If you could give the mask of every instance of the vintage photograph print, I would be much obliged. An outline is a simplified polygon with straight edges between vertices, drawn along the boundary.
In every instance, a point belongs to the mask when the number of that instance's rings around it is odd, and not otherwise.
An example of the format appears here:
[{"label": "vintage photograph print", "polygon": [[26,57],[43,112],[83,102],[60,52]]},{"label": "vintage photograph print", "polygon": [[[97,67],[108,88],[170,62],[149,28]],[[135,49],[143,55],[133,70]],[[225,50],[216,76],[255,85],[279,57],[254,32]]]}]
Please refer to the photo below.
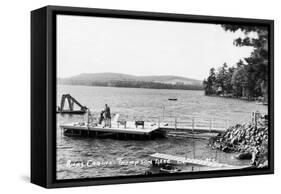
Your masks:
[{"label": "vintage photograph print", "polygon": [[269,129],[268,125],[269,115],[268,106],[269,100],[269,30],[266,25],[243,25],[151,20],[56,14],[56,63],[57,67],[56,104],[56,180],[79,179],[131,176],[139,175],[146,176],[214,171],[268,168]]}]

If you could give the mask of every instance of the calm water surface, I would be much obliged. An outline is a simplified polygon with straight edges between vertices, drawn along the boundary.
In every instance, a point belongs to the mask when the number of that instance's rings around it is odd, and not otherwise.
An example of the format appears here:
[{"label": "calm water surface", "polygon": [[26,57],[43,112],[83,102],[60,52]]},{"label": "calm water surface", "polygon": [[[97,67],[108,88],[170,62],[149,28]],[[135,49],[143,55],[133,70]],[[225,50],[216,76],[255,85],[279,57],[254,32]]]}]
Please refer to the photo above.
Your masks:
[{"label": "calm water surface", "polygon": [[[57,103],[60,104],[60,99],[62,94],[69,93],[74,97],[83,105],[87,106],[93,111],[98,113],[103,109],[105,102],[109,105],[112,113],[119,113],[125,117],[152,117],[163,116],[163,112],[166,117],[184,117],[189,115],[208,118],[228,119],[230,124],[240,123],[250,121],[252,111],[259,111],[263,113],[267,113],[267,106],[259,105],[254,102],[243,101],[241,100],[205,96],[203,91],[175,90],[142,89],[130,88],[99,87],[57,85]],[[103,139],[68,137],[62,135],[58,124],[80,121],[83,121],[83,116],[78,115],[74,116],[57,114],[57,179],[82,178],[94,177],[117,176],[143,174],[150,166],[146,164],[136,165],[105,165],[85,167],[70,168],[66,165],[68,160],[75,161],[98,161],[102,162],[111,161],[133,161],[148,160],[150,155],[157,152],[180,156],[192,157],[192,139],[187,138],[183,139],[172,138],[168,138],[152,140],[125,140]],[[196,140],[195,145],[196,158],[202,159],[213,158],[220,162],[237,165],[243,165],[249,163],[249,161],[240,161],[233,159],[233,154],[228,154],[210,149],[207,144],[208,140]],[[168,101],[168,98],[177,98],[179,101]]]}]

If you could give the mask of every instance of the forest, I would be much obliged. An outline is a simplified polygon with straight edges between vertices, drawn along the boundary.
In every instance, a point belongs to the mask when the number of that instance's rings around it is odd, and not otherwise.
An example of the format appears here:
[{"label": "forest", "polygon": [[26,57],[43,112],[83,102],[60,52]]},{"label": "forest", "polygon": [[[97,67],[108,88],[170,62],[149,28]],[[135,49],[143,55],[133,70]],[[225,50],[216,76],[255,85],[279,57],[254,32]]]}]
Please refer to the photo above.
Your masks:
[{"label": "forest", "polygon": [[65,84],[74,85],[81,85],[94,86],[113,87],[117,87],[134,88],[138,88],[157,89],[169,89],[188,90],[203,90],[203,89],[202,85],[196,85],[176,84],[172,84],[156,82],[148,81],[134,81],[130,80],[126,81],[127,80],[113,81],[87,81],[73,80],[69,80],[67,84],[66,82]]},{"label": "forest", "polygon": [[[203,85],[206,95],[216,95],[228,97],[241,98],[250,100],[254,100],[258,99],[264,102],[268,102],[268,83],[269,79],[268,74],[268,31],[267,27],[257,26],[223,25],[222,24],[222,28],[226,31],[237,32],[235,31],[241,30],[246,36],[242,38],[240,37],[234,40],[233,44],[238,47],[249,46],[253,47],[253,51],[249,57],[239,60],[234,66],[230,66],[226,63],[220,65],[218,69],[211,68],[209,72],[209,76],[203,81]],[[257,33],[257,37],[253,37],[247,36],[252,32]]]}]

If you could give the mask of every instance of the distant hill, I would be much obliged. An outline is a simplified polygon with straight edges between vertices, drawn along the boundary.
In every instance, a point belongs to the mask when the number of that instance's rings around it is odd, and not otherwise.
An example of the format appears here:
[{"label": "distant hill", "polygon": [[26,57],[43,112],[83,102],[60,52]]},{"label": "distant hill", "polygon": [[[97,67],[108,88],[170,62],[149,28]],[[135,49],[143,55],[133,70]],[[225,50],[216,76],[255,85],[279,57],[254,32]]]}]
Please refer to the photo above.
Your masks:
[{"label": "distant hill", "polygon": [[203,89],[202,81],[197,80],[184,77],[167,75],[159,76],[137,76],[125,74],[115,73],[84,73],[78,75],[66,78],[59,78],[58,81],[59,84],[76,85],[104,86],[123,87],[145,88],[168,89],[192,89],[199,90]]}]

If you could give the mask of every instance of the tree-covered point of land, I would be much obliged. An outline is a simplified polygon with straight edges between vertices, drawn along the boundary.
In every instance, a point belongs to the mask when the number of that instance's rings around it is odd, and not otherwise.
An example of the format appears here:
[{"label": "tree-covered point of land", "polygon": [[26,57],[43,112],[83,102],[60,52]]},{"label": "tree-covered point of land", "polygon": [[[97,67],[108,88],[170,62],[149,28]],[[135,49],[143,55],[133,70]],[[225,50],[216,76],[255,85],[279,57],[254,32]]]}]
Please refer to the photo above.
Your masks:
[{"label": "tree-covered point of land", "polygon": [[76,85],[96,86],[107,87],[116,87],[133,88],[137,88],[156,89],[169,89],[188,90],[203,90],[203,89],[202,85],[196,85],[176,84],[172,84],[156,82],[146,81],[131,81],[133,80],[127,81],[101,81],[90,81],[92,82],[87,81],[75,80],[71,80],[68,82],[63,84]]},{"label": "tree-covered point of land", "polygon": [[[242,60],[238,61],[235,66],[229,67],[226,63],[222,64],[217,70],[211,67],[209,75],[203,82],[206,95],[223,95],[235,97],[243,97],[249,99],[253,99],[258,97],[262,97],[264,101],[268,101],[268,34],[268,30],[266,27],[258,26],[251,26],[229,25],[222,25],[222,28],[227,31],[235,32],[239,30],[245,34],[245,37],[241,37],[234,40],[234,45],[241,47],[244,46],[253,46],[253,51],[250,56]],[[258,35],[254,37],[249,35],[252,31]]]}]

